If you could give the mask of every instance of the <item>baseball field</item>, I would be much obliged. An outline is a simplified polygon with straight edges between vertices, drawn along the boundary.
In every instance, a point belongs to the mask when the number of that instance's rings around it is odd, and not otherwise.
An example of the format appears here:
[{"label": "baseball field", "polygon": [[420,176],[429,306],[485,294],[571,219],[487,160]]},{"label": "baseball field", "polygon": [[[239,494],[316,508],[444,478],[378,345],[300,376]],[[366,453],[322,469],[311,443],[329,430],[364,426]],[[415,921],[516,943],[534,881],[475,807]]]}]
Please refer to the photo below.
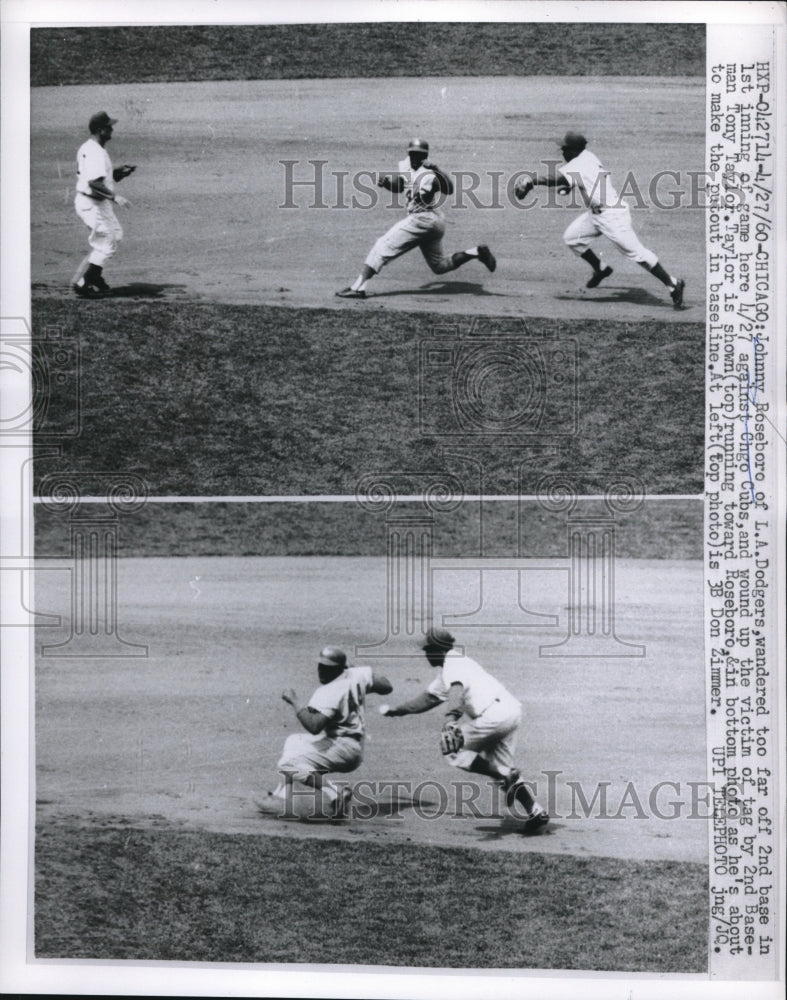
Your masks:
[{"label": "baseball field", "polygon": [[[128,34],[114,48],[126,72],[73,80],[62,55],[45,63],[46,44],[35,43],[31,127],[33,334],[79,345],[69,399],[51,383],[35,470],[38,490],[50,474],[138,478],[152,497],[353,496],[360,478],[387,470],[420,474],[465,471],[467,493],[533,494],[543,473],[569,476],[580,493],[603,492],[605,476],[632,475],[647,494],[698,494],[703,471],[704,216],[687,204],[692,174],[704,166],[704,85],[697,39],[660,63],[653,41],[597,35],[585,61],[549,58],[561,45],[505,46],[467,71],[468,32],[448,30],[453,60],[433,76],[411,63],[413,42],[403,37],[361,75],[315,61],[314,78],[295,55],[291,77],[262,51],[211,49],[198,34],[170,80],[130,72],[146,62]],[[383,525],[285,500],[286,510],[205,501],[192,506],[149,505],[120,524],[116,633],[123,656],[62,656],[73,628],[75,571],[65,522],[38,508],[36,605],[62,622],[37,631],[35,945],[38,957],[507,969],[578,969],[690,974],[706,969],[706,835],[701,520],[696,501],[649,502],[617,549],[616,635],[645,654],[560,657],[544,652],[565,638],[570,601],[564,533],[534,508],[527,542],[516,548],[517,516],[489,515],[483,554],[516,590],[514,606],[545,617],[526,627],[471,619],[483,584],[474,529],[458,527],[432,566],[435,607],[456,619],[461,641],[525,703],[518,758],[554,817],[543,836],[525,837],[485,784],[445,766],[437,748],[438,714],[384,720],[370,701],[365,762],[348,779],[357,792],[348,818],[335,824],[276,817],[267,802],[282,742],[298,726],[279,693],[289,685],[305,698],[316,685],[315,653],[329,641],[390,677],[396,699],[413,696],[431,677],[411,635],[383,647],[391,607]],[[521,321],[532,344],[574,345],[572,432],[536,461],[508,438],[479,439],[451,454],[451,433],[425,424],[422,343],[442,328],[521,336]],[[546,200],[524,211],[505,195],[508,177],[555,155],[554,139],[570,128],[582,128],[616,180],[644,196],[632,216],[642,241],[687,282],[686,310],[674,311],[665,287],[608,248],[615,274],[597,290],[585,290],[586,268],[562,244],[561,232],[579,210]],[[465,174],[473,195],[447,210],[449,250],[488,242],[499,259],[493,275],[476,263],[438,280],[415,252],[393,263],[372,282],[365,302],[343,302],[333,294],[355,276],[372,242],[402,213],[364,194],[362,172],[395,168],[410,134],[424,134],[439,165]],[[72,210],[72,160],[90,114],[102,107],[120,120],[108,152],[138,169],[121,187],[133,206],[117,212],[127,233],[105,274],[116,294],[93,302],[72,298],[68,281],[85,250],[86,232]],[[44,451],[78,400],[77,430],[53,457]],[[614,69],[601,55],[628,41],[629,58]],[[49,51],[67,51],[73,39],[52,31]],[[392,73],[391,50],[410,73]]]}]

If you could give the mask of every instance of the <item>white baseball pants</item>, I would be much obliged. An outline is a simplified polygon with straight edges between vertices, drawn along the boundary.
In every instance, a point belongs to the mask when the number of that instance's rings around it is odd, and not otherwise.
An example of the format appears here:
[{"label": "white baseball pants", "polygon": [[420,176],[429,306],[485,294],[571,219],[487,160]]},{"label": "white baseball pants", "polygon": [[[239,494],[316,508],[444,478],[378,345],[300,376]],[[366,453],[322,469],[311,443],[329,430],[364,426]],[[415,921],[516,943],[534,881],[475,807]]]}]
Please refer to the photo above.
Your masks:
[{"label": "white baseball pants", "polygon": [[509,701],[495,701],[476,719],[462,718],[460,725],[464,738],[464,746],[458,753],[448,756],[447,760],[451,765],[468,770],[476,756],[483,757],[494,769],[503,774],[508,774],[513,766],[513,757],[516,741],[516,732],[521,722],[521,705],[513,699]]},{"label": "white baseball pants", "polygon": [[304,783],[311,774],[324,774],[336,772],[351,772],[359,767],[363,758],[363,742],[350,737],[328,737],[323,734],[296,733],[287,737],[278,766],[280,771],[292,775],[294,779]]},{"label": "white baseball pants", "polygon": [[78,215],[90,230],[89,242],[91,249],[89,262],[101,267],[114,255],[118,242],[123,238],[123,230],[115,215],[112,202],[108,200],[96,200],[78,192],[75,202],[75,209]]},{"label": "white baseball pants", "polygon": [[659,261],[657,255],[643,245],[635,234],[631,219],[630,207],[624,202],[613,207],[605,208],[597,213],[586,211],[570,224],[564,232],[563,241],[580,257],[589,247],[589,241],[601,235],[606,236],[622,254],[638,263],[642,263],[652,267]]},{"label": "white baseball pants", "polygon": [[409,214],[399,221],[377,240],[366,259],[366,264],[377,273],[384,265],[416,247],[420,247],[427,264],[434,273],[441,274],[455,269],[451,256],[444,253],[442,242],[445,231],[445,222],[441,212],[429,211]]}]

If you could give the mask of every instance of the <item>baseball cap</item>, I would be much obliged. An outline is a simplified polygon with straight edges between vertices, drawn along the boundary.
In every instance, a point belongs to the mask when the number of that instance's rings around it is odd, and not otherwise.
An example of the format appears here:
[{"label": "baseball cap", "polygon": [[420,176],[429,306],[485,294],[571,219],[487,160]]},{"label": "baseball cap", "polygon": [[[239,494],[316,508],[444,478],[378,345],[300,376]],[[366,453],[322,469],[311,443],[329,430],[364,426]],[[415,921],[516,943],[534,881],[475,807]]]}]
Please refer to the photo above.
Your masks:
[{"label": "baseball cap", "polygon": [[454,644],[455,638],[446,630],[441,628],[433,627],[428,630],[425,636],[422,646],[423,649],[439,647],[451,648]]},{"label": "baseball cap", "polygon": [[408,146],[408,152],[422,152],[428,154],[429,150],[429,146],[428,142],[419,138],[412,138]]},{"label": "baseball cap", "polygon": [[562,139],[555,139],[556,143],[561,147],[566,147],[583,149],[587,145],[587,141],[584,135],[580,133],[572,131],[568,131]]},{"label": "baseball cap", "polygon": [[343,650],[336,647],[326,646],[321,650],[318,661],[319,665],[338,667],[344,668],[347,664],[347,657]]},{"label": "baseball cap", "polygon": [[91,134],[94,134],[104,127],[116,124],[118,120],[111,118],[106,111],[102,111],[93,115],[89,121],[89,130]]}]

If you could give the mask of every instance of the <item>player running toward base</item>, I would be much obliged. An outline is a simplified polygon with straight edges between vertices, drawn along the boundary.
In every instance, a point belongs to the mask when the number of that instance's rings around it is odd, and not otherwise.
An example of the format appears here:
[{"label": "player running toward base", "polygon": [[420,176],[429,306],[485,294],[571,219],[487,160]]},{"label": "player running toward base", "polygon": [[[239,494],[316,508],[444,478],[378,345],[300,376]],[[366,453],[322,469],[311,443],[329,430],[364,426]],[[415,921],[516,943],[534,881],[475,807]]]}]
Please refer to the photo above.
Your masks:
[{"label": "player running toward base", "polygon": [[514,194],[522,201],[535,185],[556,186],[561,192],[568,192],[573,185],[580,193],[588,210],[568,226],[563,235],[564,242],[594,270],[586,284],[586,288],[594,288],[613,273],[612,266],[603,266],[600,259],[589,246],[589,241],[601,235],[606,236],[622,254],[635,261],[668,287],[675,310],[683,308],[685,281],[668,273],[659,262],[656,254],[641,243],[634,231],[628,204],[621,201],[609,177],[609,173],[595,154],[586,148],[587,142],[583,135],[568,131],[560,144],[564,162],[545,175],[537,175],[517,183]]},{"label": "player running toward base", "polygon": [[533,797],[513,763],[516,733],[521,721],[522,707],[519,701],[498,681],[471,658],[454,650],[454,637],[444,629],[433,628],[427,633],[422,647],[429,664],[440,671],[427,689],[411,700],[394,707],[381,706],[380,712],[388,717],[422,713],[447,703],[446,720],[441,733],[441,750],[451,765],[492,779],[502,785],[510,809],[516,801],[529,816],[524,831],[533,832],[545,826],[549,820],[548,815]]},{"label": "player running toward base", "polygon": [[76,159],[77,181],[76,186],[75,211],[90,230],[89,242],[91,250],[81,263],[72,281],[72,290],[80,297],[91,297],[111,291],[102,274],[104,264],[114,255],[124,232],[114,213],[113,205],[130,206],[128,200],[114,192],[115,183],[129,176],[136,168],[128,163],[114,169],[105,147],[113,134],[113,126],[118,122],[103,111],[91,116],[89,123],[90,138],[79,147]]},{"label": "player running toward base", "polygon": [[287,736],[278,766],[282,781],[272,795],[291,803],[292,785],[296,781],[321,792],[334,818],[341,818],[345,813],[352,792],[348,788],[340,795],[339,788],[324,776],[336,772],[344,773],[356,770],[362,762],[365,730],[365,702],[367,693],[389,694],[393,688],[386,677],[374,673],[369,666],[349,666],[346,654],[340,649],[328,646],[322,649],[318,661],[319,685],[306,705],[301,705],[295,691],[289,687],[281,697],[294,708],[296,717],[306,732]]},{"label": "player running toward base", "polygon": [[429,266],[435,274],[445,274],[458,268],[470,260],[477,259],[491,272],[496,269],[496,260],[489,247],[483,244],[447,255],[443,248],[442,241],[445,231],[445,219],[440,207],[443,197],[453,193],[453,183],[437,166],[427,161],[429,146],[426,141],[415,137],[409,142],[407,159],[400,161],[398,173],[381,175],[377,185],[398,193],[404,191],[407,203],[407,216],[392,226],[373,246],[359,275],[352,284],[336,293],[341,298],[366,299],[366,285],[386,264],[418,246]]}]

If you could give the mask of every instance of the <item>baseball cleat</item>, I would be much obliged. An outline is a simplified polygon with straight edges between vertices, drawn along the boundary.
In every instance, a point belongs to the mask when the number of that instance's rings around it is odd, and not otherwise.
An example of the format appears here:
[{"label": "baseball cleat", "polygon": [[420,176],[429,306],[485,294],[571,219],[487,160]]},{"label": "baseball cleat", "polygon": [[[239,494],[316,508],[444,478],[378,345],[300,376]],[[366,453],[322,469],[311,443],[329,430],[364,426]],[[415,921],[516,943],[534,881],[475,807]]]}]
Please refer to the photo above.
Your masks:
[{"label": "baseball cleat", "polygon": [[494,255],[487,245],[478,245],[478,259],[487,267],[490,272],[494,272],[497,263]]},{"label": "baseball cleat", "polygon": [[366,292],[362,290],[355,290],[349,287],[347,287],[335,293],[337,297],[355,299],[366,299]]},{"label": "baseball cleat", "polygon": [[675,309],[683,309],[683,298],[685,286],[685,279],[679,279],[670,294]]},{"label": "baseball cleat", "polygon": [[586,284],[586,288],[590,289],[598,286],[602,281],[613,273],[612,266],[608,266],[603,269],[598,271],[595,271],[593,275]]},{"label": "baseball cleat", "polygon": [[537,832],[544,828],[549,822],[549,817],[547,813],[542,811],[540,813],[533,815],[526,821],[523,832],[526,834],[532,834]]},{"label": "baseball cleat", "polygon": [[92,284],[99,292],[103,293],[107,293],[111,291],[111,288],[103,278],[100,276],[93,279]]},{"label": "baseball cleat", "polygon": [[81,279],[72,285],[72,290],[78,297],[85,298],[93,298],[100,294],[99,289],[94,285],[85,283],[84,279]]}]

